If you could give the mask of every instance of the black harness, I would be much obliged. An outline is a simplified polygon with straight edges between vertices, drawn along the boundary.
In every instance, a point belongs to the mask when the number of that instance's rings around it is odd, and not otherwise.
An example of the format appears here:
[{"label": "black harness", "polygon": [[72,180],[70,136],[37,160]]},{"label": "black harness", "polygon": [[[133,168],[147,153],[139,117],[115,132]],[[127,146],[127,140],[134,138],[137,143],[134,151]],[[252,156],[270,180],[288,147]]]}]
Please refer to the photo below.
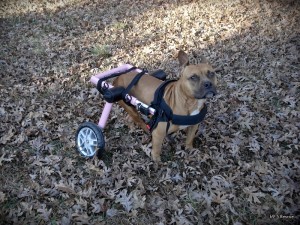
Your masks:
[{"label": "black harness", "polygon": [[181,115],[173,114],[173,111],[165,101],[163,97],[166,86],[170,83],[175,81],[177,80],[167,80],[162,83],[156,90],[154,95],[154,99],[151,103],[150,107],[154,108],[156,111],[155,115],[151,118],[150,122],[148,123],[150,131],[152,132],[152,130],[156,128],[157,124],[160,122],[167,122],[167,126],[166,131],[168,131],[170,124],[171,120],[172,124],[182,126],[186,126],[195,125],[199,123],[204,119],[207,112],[207,109],[206,104],[199,113],[194,115]]},{"label": "black harness", "polygon": [[[207,112],[206,104],[199,113],[195,115],[176,115],[165,101],[163,97],[166,86],[170,83],[177,80],[166,80],[156,89],[153,100],[148,108],[145,108],[141,106],[137,106],[138,110],[145,115],[148,116],[150,115],[149,109],[150,107],[155,109],[155,113],[148,122],[146,122],[148,129],[152,132],[156,127],[159,122],[167,122],[167,126],[166,131],[167,133],[170,126],[170,122],[175,125],[182,126],[186,126],[195,125],[199,123],[204,119]],[[129,72],[136,69],[136,67],[132,67],[126,71],[110,75],[110,76],[100,79],[97,84],[97,88],[104,97],[108,102],[113,102],[118,101],[122,99],[126,104],[130,105],[130,98],[128,98],[131,88],[136,85],[142,76],[148,72],[144,69],[139,73],[138,73],[126,88],[122,87],[116,87],[108,89],[108,87],[102,87],[102,82],[110,78],[116,77]],[[118,97],[115,96],[118,95]]]}]

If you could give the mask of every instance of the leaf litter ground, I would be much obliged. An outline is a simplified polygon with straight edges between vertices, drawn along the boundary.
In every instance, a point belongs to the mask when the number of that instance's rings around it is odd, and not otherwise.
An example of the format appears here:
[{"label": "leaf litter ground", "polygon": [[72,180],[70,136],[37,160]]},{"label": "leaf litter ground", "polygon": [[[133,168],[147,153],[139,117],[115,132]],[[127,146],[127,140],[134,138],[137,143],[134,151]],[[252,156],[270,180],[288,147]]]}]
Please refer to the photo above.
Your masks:
[{"label": "leaf litter ground", "polygon": [[[224,1],[143,1],[115,0],[109,1],[65,0],[51,1],[7,0],[1,2],[0,88],[1,93],[0,112],[1,119],[0,136],[0,224],[236,224],[295,224],[299,218],[299,127],[299,88],[300,8],[299,1],[228,0]],[[127,62],[151,70],[159,68],[164,69],[170,78],[178,77],[179,69],[175,56],[180,48],[191,54],[191,61],[197,62],[204,54],[215,67],[221,68],[219,74],[218,96],[209,103],[209,114],[200,127],[193,151],[184,151],[185,132],[180,132],[163,144],[163,166],[155,172],[149,155],[151,147],[146,135],[138,128],[127,122],[126,113],[116,105],[105,130],[107,156],[103,160],[82,158],[76,151],[74,144],[74,133],[83,121],[97,121],[104,103],[101,97],[89,80],[92,75]]]}]

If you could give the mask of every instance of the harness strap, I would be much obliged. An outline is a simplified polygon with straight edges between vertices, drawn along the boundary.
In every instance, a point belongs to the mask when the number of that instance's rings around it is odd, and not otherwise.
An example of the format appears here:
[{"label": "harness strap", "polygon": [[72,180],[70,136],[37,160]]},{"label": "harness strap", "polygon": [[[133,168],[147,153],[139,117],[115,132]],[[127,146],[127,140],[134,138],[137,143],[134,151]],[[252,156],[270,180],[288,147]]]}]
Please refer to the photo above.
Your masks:
[{"label": "harness strap", "polygon": [[106,87],[102,87],[102,83],[108,79],[110,79],[121,75],[124,74],[128,73],[136,69],[138,67],[134,67],[134,66],[124,71],[119,72],[111,74],[111,75],[104,77],[98,80],[97,85],[97,90],[102,94],[104,93],[102,92],[108,88],[108,86]]},{"label": "harness strap", "polygon": [[154,98],[152,102],[151,101],[151,106],[156,109],[156,108],[163,109],[165,114],[167,115],[169,120],[171,120],[173,116],[173,114],[172,110],[167,103],[163,100],[164,91],[167,85],[172,82],[174,82],[177,80],[168,80],[160,84],[160,85],[156,90],[154,94]]},{"label": "harness strap", "polygon": [[207,107],[205,103],[204,106],[198,114],[194,115],[183,116],[181,115],[173,115],[173,118],[172,123],[178,125],[186,125],[186,126],[198,124],[199,123],[204,119],[207,112]]},{"label": "harness strap", "polygon": [[124,101],[125,101],[128,105],[131,99],[128,99],[127,97],[129,93],[129,92],[133,86],[137,84],[141,77],[146,73],[147,73],[147,70],[143,69],[142,72],[138,73],[132,80],[122,93],[122,97]]},{"label": "harness strap", "polygon": [[170,126],[170,122],[168,121],[172,120],[173,113],[171,109],[163,100],[164,90],[167,85],[172,82],[177,81],[175,80],[167,80],[160,84],[160,85],[156,90],[154,94],[154,98],[150,106],[155,109],[155,115],[152,116],[150,121],[148,122],[147,126],[151,132],[154,130],[159,122],[167,122],[167,126],[166,131],[167,132]]}]

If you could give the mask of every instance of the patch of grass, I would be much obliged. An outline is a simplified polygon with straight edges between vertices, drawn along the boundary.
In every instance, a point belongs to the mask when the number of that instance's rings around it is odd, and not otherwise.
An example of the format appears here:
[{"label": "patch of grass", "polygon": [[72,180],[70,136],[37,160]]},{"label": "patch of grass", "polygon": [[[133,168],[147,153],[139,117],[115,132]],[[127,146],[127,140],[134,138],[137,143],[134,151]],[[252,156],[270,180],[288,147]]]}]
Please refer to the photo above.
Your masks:
[{"label": "patch of grass", "polygon": [[117,23],[113,24],[113,28],[114,28],[118,30],[125,30],[129,28],[129,25],[123,22],[115,22]]},{"label": "patch of grass", "polygon": [[46,24],[42,25],[42,27],[43,31],[47,34],[52,33],[54,33],[58,31],[58,28],[50,24],[51,25],[47,24]]},{"label": "patch of grass", "polygon": [[280,99],[276,96],[275,96],[271,98],[271,102],[273,107],[277,110],[281,108],[281,104]]},{"label": "patch of grass", "polygon": [[30,38],[29,42],[31,46],[32,50],[33,53],[37,55],[43,55],[41,54],[45,53],[45,47],[43,46],[41,38],[37,37],[34,37]]},{"label": "patch of grass", "polygon": [[65,151],[63,151],[64,147],[62,142],[59,140],[54,140],[48,144],[51,145],[52,149],[52,154],[56,154],[54,155],[65,153]]},{"label": "patch of grass", "polygon": [[200,214],[198,213],[204,210],[204,207],[201,202],[196,201],[194,200],[188,195],[186,199],[184,201],[185,206],[186,204],[190,204],[192,208],[196,214]]},{"label": "patch of grass", "polygon": [[108,58],[112,56],[111,50],[110,46],[106,45],[98,45],[94,46],[91,50],[91,53],[95,56],[103,58]]},{"label": "patch of grass", "polygon": [[54,218],[52,218],[51,221],[51,225],[57,225],[56,219]]},{"label": "patch of grass", "polygon": [[18,199],[16,198],[10,198],[8,199],[0,205],[0,208],[4,211],[10,209],[15,208],[18,203]]}]

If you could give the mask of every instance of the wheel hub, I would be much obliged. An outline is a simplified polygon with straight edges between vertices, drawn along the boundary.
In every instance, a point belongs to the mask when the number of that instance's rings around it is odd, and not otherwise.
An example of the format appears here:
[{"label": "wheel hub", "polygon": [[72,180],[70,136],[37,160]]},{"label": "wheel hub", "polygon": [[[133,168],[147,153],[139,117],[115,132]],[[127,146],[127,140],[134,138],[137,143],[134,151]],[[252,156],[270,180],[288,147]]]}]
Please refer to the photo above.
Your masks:
[{"label": "wheel hub", "polygon": [[97,149],[97,140],[96,135],[92,129],[88,127],[85,127],[79,131],[77,143],[78,143],[79,150],[83,155],[88,156],[93,156],[95,153]]}]

